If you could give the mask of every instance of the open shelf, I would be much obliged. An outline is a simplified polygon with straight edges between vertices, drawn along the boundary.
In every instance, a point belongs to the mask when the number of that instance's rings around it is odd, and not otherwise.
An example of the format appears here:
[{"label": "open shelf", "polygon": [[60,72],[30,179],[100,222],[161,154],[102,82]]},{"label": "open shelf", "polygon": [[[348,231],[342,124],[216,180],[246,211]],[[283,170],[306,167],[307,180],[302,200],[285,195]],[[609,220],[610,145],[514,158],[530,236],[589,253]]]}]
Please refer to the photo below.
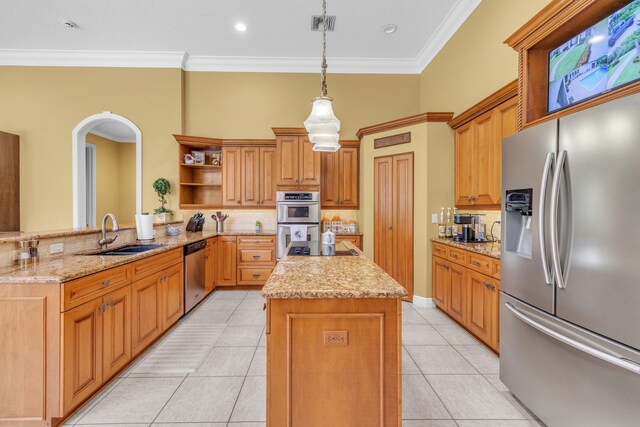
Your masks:
[{"label": "open shelf", "polygon": [[222,166],[209,164],[184,164],[184,155],[193,151],[204,152],[206,161],[209,163],[213,154],[221,158],[221,140],[210,138],[192,137],[175,135],[176,140],[180,146],[178,158],[180,187],[179,204],[181,209],[213,209],[222,207]]}]

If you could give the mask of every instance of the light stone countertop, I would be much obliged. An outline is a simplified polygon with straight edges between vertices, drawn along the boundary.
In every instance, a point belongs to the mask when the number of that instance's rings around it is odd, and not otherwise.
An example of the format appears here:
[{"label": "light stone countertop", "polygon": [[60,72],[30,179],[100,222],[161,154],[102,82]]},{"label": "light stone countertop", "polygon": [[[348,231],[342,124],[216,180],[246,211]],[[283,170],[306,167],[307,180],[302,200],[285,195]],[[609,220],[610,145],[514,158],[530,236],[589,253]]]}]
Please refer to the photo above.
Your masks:
[{"label": "light stone countertop", "polygon": [[291,256],[285,255],[278,263],[262,290],[262,297],[278,299],[311,299],[334,298],[353,298],[357,299],[374,298],[402,298],[408,295],[407,291],[402,286],[371,260],[364,255],[356,246],[349,242],[342,242],[348,247],[357,251],[359,256]]},{"label": "light stone countertop", "polygon": [[[213,231],[202,231],[204,232],[191,233],[183,232],[177,236],[166,236],[158,237],[148,244],[166,244],[166,246],[134,255],[115,255],[111,256],[72,254],[49,258],[41,261],[37,264],[23,268],[19,266],[11,266],[0,269],[0,284],[5,283],[17,284],[24,283],[53,283],[57,284],[99,272],[185,246],[185,245],[217,236],[274,236],[276,232],[267,232],[257,233],[249,231],[232,231],[220,233]],[[133,242],[119,245],[110,245],[108,249],[111,250],[137,243]]]},{"label": "light stone countertop", "polygon": [[501,243],[497,242],[488,242],[478,243],[480,242],[470,243],[456,242],[452,239],[432,238],[432,242],[434,242],[458,248],[477,253],[495,258],[500,259],[501,255]]}]

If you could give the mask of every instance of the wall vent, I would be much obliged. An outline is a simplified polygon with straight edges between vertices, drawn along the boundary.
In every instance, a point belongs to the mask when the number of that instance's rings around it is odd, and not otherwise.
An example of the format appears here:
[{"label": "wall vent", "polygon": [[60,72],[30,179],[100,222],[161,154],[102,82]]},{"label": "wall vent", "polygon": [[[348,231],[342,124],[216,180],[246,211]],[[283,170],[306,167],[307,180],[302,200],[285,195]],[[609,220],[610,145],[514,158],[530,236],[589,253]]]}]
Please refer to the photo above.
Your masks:
[{"label": "wall vent", "polygon": [[[324,25],[322,16],[312,16],[312,25],[311,27],[312,31],[323,31],[323,25]],[[327,16],[327,31],[334,31],[336,16]]]}]

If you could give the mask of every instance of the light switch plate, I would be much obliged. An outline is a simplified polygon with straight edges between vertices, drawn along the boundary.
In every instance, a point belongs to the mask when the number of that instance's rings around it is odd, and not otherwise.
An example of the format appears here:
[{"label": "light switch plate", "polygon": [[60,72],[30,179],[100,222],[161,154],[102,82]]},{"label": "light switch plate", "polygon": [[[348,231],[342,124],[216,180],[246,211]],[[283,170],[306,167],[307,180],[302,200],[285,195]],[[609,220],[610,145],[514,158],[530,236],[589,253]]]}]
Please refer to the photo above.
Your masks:
[{"label": "light switch plate", "polygon": [[50,251],[49,249],[50,254],[61,253],[64,251],[64,243],[57,243],[55,244],[51,244],[50,247]]},{"label": "light switch plate", "polygon": [[439,214],[435,213],[431,215],[433,216],[432,217],[431,220],[432,224],[437,224],[438,222],[438,215]]}]

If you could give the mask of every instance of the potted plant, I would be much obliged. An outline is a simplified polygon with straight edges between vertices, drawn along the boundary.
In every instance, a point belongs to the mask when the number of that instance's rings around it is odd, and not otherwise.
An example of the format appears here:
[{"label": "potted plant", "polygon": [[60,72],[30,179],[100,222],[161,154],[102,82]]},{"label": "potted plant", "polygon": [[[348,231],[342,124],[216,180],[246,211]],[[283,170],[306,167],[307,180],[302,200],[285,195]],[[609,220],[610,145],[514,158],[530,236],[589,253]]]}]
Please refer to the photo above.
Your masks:
[{"label": "potted plant", "polygon": [[262,229],[262,225],[261,221],[257,220],[255,224],[255,231],[256,233],[260,233]]},{"label": "potted plant", "polygon": [[153,187],[158,196],[158,199],[162,205],[154,210],[155,218],[155,222],[160,223],[164,223],[168,221],[173,213],[173,212],[165,207],[167,201],[165,196],[170,193],[171,188],[171,184],[167,179],[163,178],[159,178],[153,182]]}]

